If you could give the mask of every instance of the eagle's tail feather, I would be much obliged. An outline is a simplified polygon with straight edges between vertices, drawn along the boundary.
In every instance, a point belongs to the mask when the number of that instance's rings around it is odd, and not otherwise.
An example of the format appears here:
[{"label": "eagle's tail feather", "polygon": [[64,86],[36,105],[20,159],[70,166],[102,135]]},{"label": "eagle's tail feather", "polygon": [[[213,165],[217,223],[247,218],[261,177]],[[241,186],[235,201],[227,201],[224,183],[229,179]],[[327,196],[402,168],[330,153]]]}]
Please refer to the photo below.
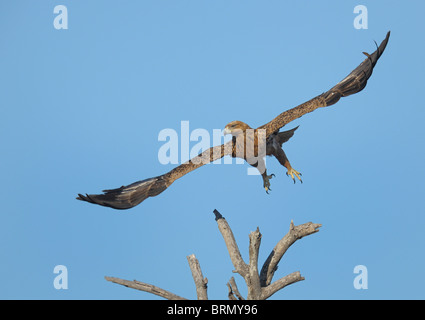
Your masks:
[{"label": "eagle's tail feather", "polygon": [[294,128],[286,131],[280,132],[276,135],[278,135],[279,142],[281,145],[289,140],[294,134],[295,130],[297,130],[299,126],[298,126]]},{"label": "eagle's tail feather", "polygon": [[147,179],[133,183],[127,186],[123,186],[119,188],[107,190],[103,190],[104,194],[87,194],[85,195],[79,194],[76,199],[116,209],[128,209],[137,205],[146,199],[146,198],[155,196],[164,191],[167,187],[167,180],[165,175],[164,175],[148,179]]}]

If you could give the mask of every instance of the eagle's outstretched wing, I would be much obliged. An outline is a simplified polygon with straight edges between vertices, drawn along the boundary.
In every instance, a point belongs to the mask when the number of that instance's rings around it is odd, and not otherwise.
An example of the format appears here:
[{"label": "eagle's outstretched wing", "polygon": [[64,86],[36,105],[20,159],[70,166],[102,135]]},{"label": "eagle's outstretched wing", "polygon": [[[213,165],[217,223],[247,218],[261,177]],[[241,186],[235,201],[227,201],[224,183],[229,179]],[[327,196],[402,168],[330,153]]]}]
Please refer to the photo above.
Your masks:
[{"label": "eagle's outstretched wing", "polygon": [[374,53],[370,55],[364,52],[367,57],[363,62],[346,77],[329,90],[300,105],[282,113],[268,123],[259,128],[266,129],[266,135],[267,137],[281,128],[290,122],[320,107],[330,106],[338,102],[341,97],[345,97],[359,92],[365,88],[368,79],[369,79],[378,60],[384,51],[389,40],[390,32],[388,32],[385,38]]},{"label": "eagle's outstretched wing", "polygon": [[[85,195],[79,194],[76,199],[116,209],[128,209],[137,205],[149,197],[155,196],[161,193],[171,185],[177,179],[205,164],[209,163],[228,155],[236,156],[235,144],[233,140],[228,143],[210,148],[188,161],[180,165],[166,174],[152,178],[136,182],[116,189],[104,190],[102,194],[97,194]],[[271,121],[260,128],[266,129],[266,136],[268,137],[275,132],[288,123],[320,107],[329,106],[336,103],[341,98],[361,91],[366,85],[367,81],[372,73],[374,66],[386,47],[390,33],[389,31],[386,38],[372,55],[365,54],[369,57],[364,61],[345,78],[328,91],[294,108],[284,112]],[[290,131],[286,136],[282,136],[282,140],[291,137],[296,128]]]},{"label": "eagle's outstretched wing", "polygon": [[95,195],[85,195],[79,194],[76,199],[86,201],[92,203],[117,209],[126,209],[134,207],[146,199],[146,198],[156,196],[167,188],[166,181],[162,175],[154,178],[147,179],[133,183],[127,186],[123,186],[119,188],[107,190],[102,190],[103,194]]},{"label": "eagle's outstretched wing", "polygon": [[155,196],[159,194],[169,187],[174,181],[186,174],[200,167],[205,164],[215,161],[227,155],[235,154],[235,145],[233,141],[230,141],[225,144],[213,147],[207,150],[163,175],[140,181],[116,189],[106,190],[102,190],[103,194],[87,194],[85,195],[79,194],[76,199],[86,201],[92,203],[117,209],[128,209],[137,205],[149,197]]}]

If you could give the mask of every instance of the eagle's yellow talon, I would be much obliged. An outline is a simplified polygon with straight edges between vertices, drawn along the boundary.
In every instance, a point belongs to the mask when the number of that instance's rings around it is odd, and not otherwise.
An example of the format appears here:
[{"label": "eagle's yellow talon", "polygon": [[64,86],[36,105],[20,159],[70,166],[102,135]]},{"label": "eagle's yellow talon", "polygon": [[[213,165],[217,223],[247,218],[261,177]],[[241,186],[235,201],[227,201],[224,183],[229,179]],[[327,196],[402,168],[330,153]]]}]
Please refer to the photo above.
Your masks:
[{"label": "eagle's yellow talon", "polygon": [[294,183],[294,185],[296,181],[294,175],[296,176],[301,183],[303,183],[302,179],[301,178],[302,174],[294,169],[292,168],[291,168],[286,172],[287,176],[291,176],[292,180],[293,178]]}]

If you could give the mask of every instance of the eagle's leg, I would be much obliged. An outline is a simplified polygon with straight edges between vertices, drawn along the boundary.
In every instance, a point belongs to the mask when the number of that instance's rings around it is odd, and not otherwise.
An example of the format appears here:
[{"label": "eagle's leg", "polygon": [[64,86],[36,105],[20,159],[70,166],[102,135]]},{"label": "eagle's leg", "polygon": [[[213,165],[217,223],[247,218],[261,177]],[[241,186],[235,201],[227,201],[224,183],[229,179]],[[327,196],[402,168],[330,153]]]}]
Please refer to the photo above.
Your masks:
[{"label": "eagle's leg", "polygon": [[[292,167],[289,161],[286,157],[286,154],[285,156],[285,160],[283,164],[287,169],[286,175],[291,177],[294,183],[294,185],[296,181],[294,175],[296,176],[301,183],[303,182],[301,178],[302,174],[296,170],[292,168]],[[283,150],[282,151],[283,153]]]},{"label": "eagle's leg", "polygon": [[264,158],[256,158],[254,159],[248,159],[247,162],[258,170],[262,176],[263,182],[263,186],[265,189],[266,193],[268,193],[268,191],[271,191],[270,186],[270,179],[274,176],[276,176],[274,174],[268,175],[267,174],[266,166]]},{"label": "eagle's leg", "polygon": [[268,175],[267,175],[265,171],[262,175],[263,181],[263,187],[265,188],[267,195],[269,190],[270,191],[271,191],[270,184],[270,179],[275,176],[274,174]]},{"label": "eagle's leg", "polygon": [[260,159],[257,164],[258,164],[257,168],[260,172],[262,176],[263,180],[263,187],[264,187],[267,194],[271,191],[270,184],[270,180],[274,175],[275,174],[267,175],[267,172],[264,159],[262,158],[260,158]]},{"label": "eagle's leg", "polygon": [[302,183],[302,179],[301,178],[302,174],[296,170],[292,168],[292,167],[285,153],[282,148],[277,148],[277,149],[274,154],[280,164],[286,167],[287,171],[286,175],[292,177],[294,184],[296,181],[295,177],[297,177],[300,182]]}]

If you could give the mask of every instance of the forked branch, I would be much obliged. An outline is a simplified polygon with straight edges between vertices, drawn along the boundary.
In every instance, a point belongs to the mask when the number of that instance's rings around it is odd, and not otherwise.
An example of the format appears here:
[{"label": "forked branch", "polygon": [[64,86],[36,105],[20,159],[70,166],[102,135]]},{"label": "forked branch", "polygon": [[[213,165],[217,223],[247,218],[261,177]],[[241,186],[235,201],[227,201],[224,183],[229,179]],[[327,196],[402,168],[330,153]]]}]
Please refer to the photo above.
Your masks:
[{"label": "forked branch", "polygon": [[[259,250],[262,236],[258,228],[249,234],[249,259],[247,264],[243,259],[233,233],[229,225],[222,215],[216,210],[214,210],[215,217],[219,230],[223,237],[232,263],[235,269],[233,272],[240,274],[244,279],[248,289],[247,300],[263,300],[268,298],[283,288],[291,284],[304,280],[299,271],[294,272],[277,280],[272,282],[278,264],[288,248],[298,240],[308,235],[318,232],[321,225],[310,222],[297,226],[295,226],[291,220],[289,231],[276,245],[262,266],[260,274],[258,271],[258,262]],[[186,299],[168,291],[152,285],[134,280],[134,282],[113,277],[105,277],[106,280],[135,289],[151,293],[158,296],[171,300],[184,300]],[[193,254],[187,257],[195,284],[198,300],[204,300],[208,299],[207,290],[208,279],[203,277],[199,262]],[[228,298],[232,300],[244,300],[238,289],[234,277],[232,277],[227,284],[228,290]]]},{"label": "forked branch", "polygon": [[258,229],[249,235],[249,264],[245,263],[241,256],[232,231],[226,220],[217,210],[214,210],[218,227],[222,235],[228,249],[231,260],[236,270],[244,279],[248,288],[248,300],[261,300],[266,299],[283,288],[298,281],[304,280],[299,271],[295,272],[280,279],[271,284],[271,282],[279,262],[283,255],[292,244],[303,237],[319,231],[318,229],[322,225],[309,222],[295,227],[291,220],[290,230],[278,243],[272,251],[262,267],[261,274],[258,273],[258,255],[262,236]]},{"label": "forked branch", "polygon": [[309,222],[295,227],[293,221],[291,221],[289,232],[279,241],[270,254],[266,260],[261,270],[260,276],[261,286],[264,287],[268,286],[271,282],[275,272],[277,270],[277,266],[283,256],[291,245],[297,241],[305,236],[310,235],[319,231],[318,229],[322,225]]}]

